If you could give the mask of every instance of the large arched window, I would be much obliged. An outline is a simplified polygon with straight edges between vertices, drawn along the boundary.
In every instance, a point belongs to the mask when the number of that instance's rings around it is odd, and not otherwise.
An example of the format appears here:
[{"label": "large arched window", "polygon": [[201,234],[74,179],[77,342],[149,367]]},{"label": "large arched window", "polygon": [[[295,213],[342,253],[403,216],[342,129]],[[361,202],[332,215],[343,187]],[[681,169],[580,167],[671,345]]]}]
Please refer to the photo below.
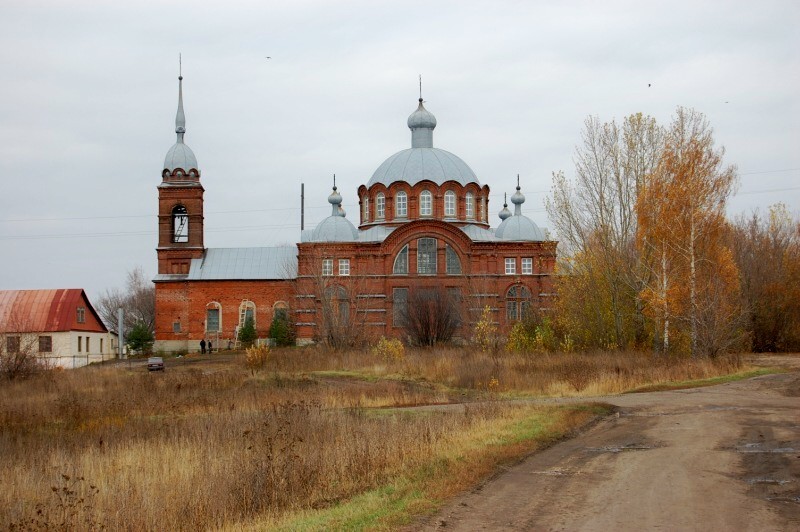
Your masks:
[{"label": "large arched window", "polygon": [[475,215],[474,204],[474,195],[470,192],[466,193],[465,206],[465,210],[466,218],[470,220],[474,220]]},{"label": "large arched window", "polygon": [[240,305],[239,310],[239,327],[240,329],[246,325],[248,319],[252,319],[253,323],[253,327],[256,327],[256,308],[255,304],[251,301],[247,300],[243,300]]},{"label": "large arched window", "polygon": [[420,216],[432,216],[432,194],[430,191],[426,190],[420,194]]},{"label": "large arched window", "polygon": [[273,308],[273,318],[280,320],[289,320],[289,308],[287,303],[283,301],[279,301],[274,303]]},{"label": "large arched window", "polygon": [[185,206],[179,204],[174,207],[172,211],[172,241],[175,243],[184,243],[188,242],[189,234],[189,225],[188,212]]},{"label": "large arched window", "polygon": [[382,192],[377,194],[375,207],[376,209],[376,219],[385,219],[385,197]]},{"label": "large arched window", "polygon": [[531,293],[529,289],[522,285],[514,285],[507,291],[506,298],[507,321],[511,322],[523,319],[530,309],[531,299]]},{"label": "large arched window", "polygon": [[397,255],[394,262],[393,269],[393,274],[397,274],[402,275],[408,274],[408,251],[409,247],[407,243],[400,251]]},{"label": "large arched window", "polygon": [[444,196],[444,213],[446,217],[456,217],[456,194],[452,191],[447,191]]},{"label": "large arched window", "polygon": [[407,217],[407,204],[408,206],[407,195],[405,191],[399,191],[395,197],[395,217],[399,218],[403,218]]}]

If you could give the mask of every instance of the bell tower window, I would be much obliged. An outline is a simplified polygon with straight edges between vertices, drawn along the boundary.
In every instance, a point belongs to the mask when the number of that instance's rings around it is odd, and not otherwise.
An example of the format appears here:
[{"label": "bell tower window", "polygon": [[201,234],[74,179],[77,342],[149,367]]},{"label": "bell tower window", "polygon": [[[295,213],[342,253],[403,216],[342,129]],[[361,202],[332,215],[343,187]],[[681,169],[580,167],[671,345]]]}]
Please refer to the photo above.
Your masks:
[{"label": "bell tower window", "polygon": [[181,205],[176,205],[172,211],[172,227],[173,243],[186,243],[189,239],[189,223],[188,212],[185,206]]}]

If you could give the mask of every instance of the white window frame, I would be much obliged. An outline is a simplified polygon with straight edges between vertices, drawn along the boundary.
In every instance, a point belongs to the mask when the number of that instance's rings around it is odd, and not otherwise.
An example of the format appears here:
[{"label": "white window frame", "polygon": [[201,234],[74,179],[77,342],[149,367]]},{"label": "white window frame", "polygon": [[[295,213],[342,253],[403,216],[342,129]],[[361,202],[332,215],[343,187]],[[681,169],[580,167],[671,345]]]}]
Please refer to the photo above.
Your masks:
[{"label": "white window frame", "polygon": [[433,197],[431,191],[425,190],[420,193],[420,216],[433,216]]},{"label": "white window frame", "polygon": [[456,217],[456,194],[452,190],[448,190],[444,196],[444,213],[445,217]]},{"label": "white window frame", "polygon": [[465,212],[466,218],[470,220],[474,220],[475,215],[474,202],[474,195],[470,192],[466,193],[465,206]]},{"label": "white window frame", "polygon": [[395,197],[395,218],[406,218],[408,215],[408,199],[406,191],[399,191]]},{"label": "white window frame", "polygon": [[533,275],[533,259],[528,257],[529,258],[521,258],[521,273],[524,275]]},{"label": "white window frame", "polygon": [[363,222],[369,222],[369,197],[365,195],[362,201],[362,207],[363,205],[362,214]]},{"label": "white window frame", "polygon": [[516,258],[505,258],[505,274],[508,275],[515,275],[516,273]]},{"label": "white window frame", "polygon": [[383,193],[378,193],[376,197],[376,219],[385,219],[385,197]]},{"label": "white window frame", "polygon": [[338,272],[339,276],[350,276],[350,263],[349,259],[339,259],[338,264]]},{"label": "white window frame", "polygon": [[327,258],[322,260],[322,276],[326,277],[333,276],[333,259]]}]

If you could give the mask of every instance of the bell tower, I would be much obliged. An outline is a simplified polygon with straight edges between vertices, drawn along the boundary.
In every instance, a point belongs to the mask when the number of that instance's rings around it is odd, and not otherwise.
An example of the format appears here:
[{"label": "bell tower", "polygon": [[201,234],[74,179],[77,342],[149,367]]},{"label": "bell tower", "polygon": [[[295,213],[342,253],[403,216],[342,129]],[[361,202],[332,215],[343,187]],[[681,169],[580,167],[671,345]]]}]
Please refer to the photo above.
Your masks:
[{"label": "bell tower", "polygon": [[184,142],[185,129],[185,119],[182,96],[182,75],[179,75],[179,97],[175,131],[177,135],[176,143],[170,148],[166,156],[162,173],[162,181],[158,188],[158,274],[188,275],[191,258],[202,258],[204,249],[203,208],[203,199],[204,189],[200,181],[200,173],[194,153]]}]

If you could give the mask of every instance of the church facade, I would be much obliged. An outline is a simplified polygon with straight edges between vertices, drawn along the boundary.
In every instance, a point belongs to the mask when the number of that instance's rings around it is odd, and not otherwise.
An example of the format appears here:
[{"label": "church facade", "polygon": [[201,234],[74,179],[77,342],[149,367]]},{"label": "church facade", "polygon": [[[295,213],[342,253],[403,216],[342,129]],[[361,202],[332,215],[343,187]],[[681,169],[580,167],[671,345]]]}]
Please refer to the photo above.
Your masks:
[{"label": "church facade", "polygon": [[158,192],[158,273],[154,280],[156,289],[156,349],[167,351],[196,350],[201,339],[211,342],[214,349],[237,346],[238,334],[247,319],[253,319],[259,338],[267,338],[276,315],[288,319],[300,344],[326,340],[368,341],[381,336],[409,339],[411,321],[422,319],[426,311],[437,319],[446,314],[457,338],[468,338],[475,322],[487,306],[500,330],[505,330],[531,310],[548,310],[553,296],[553,278],[557,243],[521,212],[525,199],[518,182],[511,199],[513,214],[504,204],[496,229],[489,225],[489,191],[464,161],[452,153],[433,147],[433,132],[438,122],[420,101],[406,123],[411,131],[411,147],[386,158],[366,183],[358,188],[359,208],[357,227],[347,219],[336,184],[328,198],[332,213],[311,229],[302,231],[297,246],[237,248],[206,248],[204,244],[203,188],[195,155],[183,140],[186,131],[182,97],[182,77],[179,77],[179,98],[176,126],[177,141],[167,153]]}]

